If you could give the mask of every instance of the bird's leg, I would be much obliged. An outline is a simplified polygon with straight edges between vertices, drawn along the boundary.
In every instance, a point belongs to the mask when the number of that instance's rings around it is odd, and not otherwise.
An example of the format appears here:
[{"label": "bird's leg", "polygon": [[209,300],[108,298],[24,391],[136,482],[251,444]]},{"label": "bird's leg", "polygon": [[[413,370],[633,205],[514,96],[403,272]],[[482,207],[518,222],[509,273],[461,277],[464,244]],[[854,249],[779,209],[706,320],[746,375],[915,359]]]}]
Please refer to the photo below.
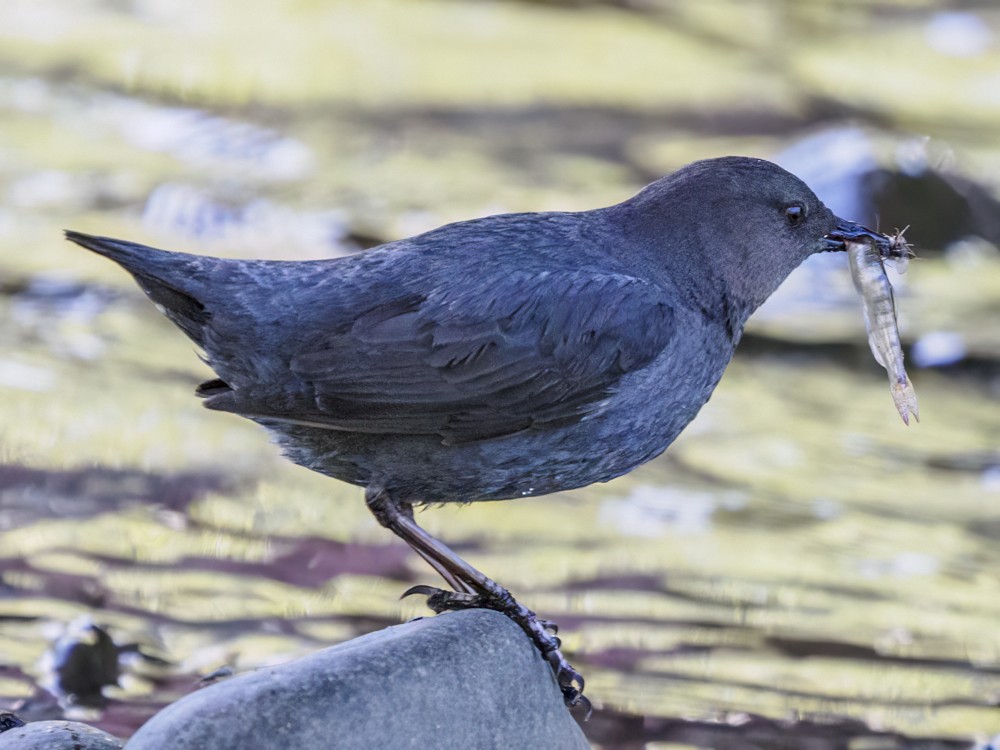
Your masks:
[{"label": "bird's leg", "polygon": [[474,594],[473,588],[461,580],[452,575],[450,571],[427,554],[416,548],[413,548],[415,552],[437,572],[455,592]]},{"label": "bird's leg", "polygon": [[517,602],[507,590],[466,562],[447,546],[429,534],[414,521],[411,505],[395,501],[385,490],[373,488],[366,491],[366,502],[379,523],[405,541],[423,558],[435,568],[455,590],[450,592],[426,586],[415,586],[406,593],[419,593],[428,595],[428,606],[436,612],[455,609],[484,608],[496,610],[506,615],[524,630],[553,668],[568,706],[582,705],[590,713],[590,703],[583,694],[584,679],[566,660],[561,653],[559,639],[547,629],[553,626],[538,618],[535,613]]}]

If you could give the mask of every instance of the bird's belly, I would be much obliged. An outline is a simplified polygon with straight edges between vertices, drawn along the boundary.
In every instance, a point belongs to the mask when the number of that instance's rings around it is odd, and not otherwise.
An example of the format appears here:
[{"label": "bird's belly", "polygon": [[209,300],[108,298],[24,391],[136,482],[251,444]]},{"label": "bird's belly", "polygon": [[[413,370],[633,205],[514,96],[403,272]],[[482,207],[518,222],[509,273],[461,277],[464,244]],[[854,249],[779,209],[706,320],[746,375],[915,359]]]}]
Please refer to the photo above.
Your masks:
[{"label": "bird's belly", "polygon": [[440,436],[356,433],[258,419],[273,432],[288,458],[303,466],[359,486],[377,485],[391,492],[399,500],[415,503],[468,502],[532,496],[573,489],[620,476],[662,453],[696,415],[716,386],[733,352],[732,342],[722,336],[721,329],[701,325],[699,317],[689,333],[647,368],[626,377],[600,410],[575,423],[544,429],[529,429],[506,436],[446,446]]},{"label": "bird's belly", "polygon": [[686,389],[681,397],[661,387],[632,387],[627,398],[617,398],[607,411],[573,424],[552,429],[526,430],[505,437],[445,446],[440,437],[351,433],[261,420],[274,434],[289,459],[308,468],[359,486],[379,485],[401,500],[414,503],[467,502],[533,496],[573,489],[620,476],[662,453],[697,413],[710,394],[718,377],[702,378],[704,386],[696,390]]},{"label": "bird's belly", "polygon": [[359,486],[379,485],[401,500],[414,503],[469,502],[541,495],[580,487],[619,476],[660,453],[670,441],[636,441],[612,435],[600,439],[586,431],[552,434],[525,431],[505,438],[444,446],[438,437],[420,436],[362,435],[290,425],[269,425],[287,456],[297,464]]}]

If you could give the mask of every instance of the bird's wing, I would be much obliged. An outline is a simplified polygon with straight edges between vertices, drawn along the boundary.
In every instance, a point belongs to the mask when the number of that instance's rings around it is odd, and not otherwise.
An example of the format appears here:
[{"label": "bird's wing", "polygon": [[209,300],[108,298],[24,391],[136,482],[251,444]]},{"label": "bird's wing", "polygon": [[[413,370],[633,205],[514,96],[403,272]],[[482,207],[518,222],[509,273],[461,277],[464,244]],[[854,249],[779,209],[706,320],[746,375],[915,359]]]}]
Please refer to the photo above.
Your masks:
[{"label": "bird's wing", "polygon": [[483,280],[472,289],[439,288],[429,294],[399,297],[364,312],[346,329],[314,340],[292,359],[291,368],[315,392],[316,410],[307,420],[331,428],[371,433],[438,434],[448,444],[498,437],[526,429],[572,423],[599,411],[621,377],[650,363],[665,348],[673,332],[673,312],[661,288],[629,276],[577,271],[508,274],[504,279]]}]

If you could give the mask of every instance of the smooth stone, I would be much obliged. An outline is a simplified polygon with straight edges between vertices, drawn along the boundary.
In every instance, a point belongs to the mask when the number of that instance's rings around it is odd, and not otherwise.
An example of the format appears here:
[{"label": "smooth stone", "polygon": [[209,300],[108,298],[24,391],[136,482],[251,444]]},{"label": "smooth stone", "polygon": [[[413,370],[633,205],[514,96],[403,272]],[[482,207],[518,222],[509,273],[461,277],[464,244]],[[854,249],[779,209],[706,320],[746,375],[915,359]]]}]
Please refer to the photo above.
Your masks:
[{"label": "smooth stone", "polygon": [[465,610],[417,620],[375,632],[282,665],[261,669],[202,689],[170,705],[147,722],[128,743],[128,750],[246,750],[289,750],[323,748],[485,748],[542,747],[552,750],[584,750],[590,746],[565,705],[552,670],[523,631],[504,615],[488,610]]},{"label": "smooth stone", "polygon": [[30,722],[23,726],[12,728],[0,733],[0,750],[120,750],[125,746],[123,741],[109,734],[83,723],[60,720]]}]

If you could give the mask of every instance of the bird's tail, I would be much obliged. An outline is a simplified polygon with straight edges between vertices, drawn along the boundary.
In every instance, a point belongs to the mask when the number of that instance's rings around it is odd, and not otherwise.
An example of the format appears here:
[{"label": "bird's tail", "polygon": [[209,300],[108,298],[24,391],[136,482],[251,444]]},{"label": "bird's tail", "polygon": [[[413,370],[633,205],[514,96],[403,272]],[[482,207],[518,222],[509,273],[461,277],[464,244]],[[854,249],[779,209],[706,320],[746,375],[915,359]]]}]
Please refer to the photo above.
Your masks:
[{"label": "bird's tail", "polygon": [[220,263],[221,259],[165,251],[135,243],[67,230],[65,234],[66,239],[116,262],[132,275],[149,298],[179,327],[200,346],[204,348],[204,332],[212,314],[204,302],[207,275]]}]

